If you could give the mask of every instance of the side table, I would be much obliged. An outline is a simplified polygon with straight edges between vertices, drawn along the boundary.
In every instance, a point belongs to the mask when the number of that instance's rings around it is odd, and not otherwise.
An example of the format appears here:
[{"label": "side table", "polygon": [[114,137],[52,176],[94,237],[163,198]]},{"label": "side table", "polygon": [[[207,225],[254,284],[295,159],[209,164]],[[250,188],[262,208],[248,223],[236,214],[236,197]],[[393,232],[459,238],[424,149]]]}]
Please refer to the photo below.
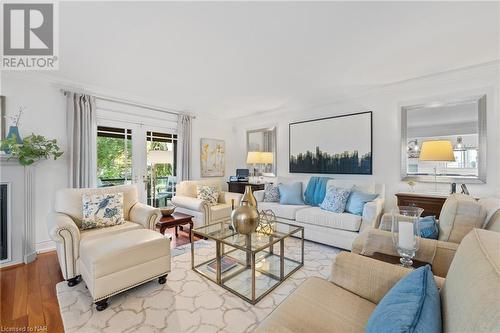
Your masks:
[{"label": "side table", "polygon": [[[166,229],[169,228],[175,227],[175,232],[176,238],[178,235],[178,227],[184,225],[189,224],[191,230],[193,227],[193,222],[192,220],[193,216],[183,213],[175,212],[169,216],[164,216],[156,223],[156,227],[160,229],[160,234],[164,234]],[[192,240],[190,232],[190,243]]]}]

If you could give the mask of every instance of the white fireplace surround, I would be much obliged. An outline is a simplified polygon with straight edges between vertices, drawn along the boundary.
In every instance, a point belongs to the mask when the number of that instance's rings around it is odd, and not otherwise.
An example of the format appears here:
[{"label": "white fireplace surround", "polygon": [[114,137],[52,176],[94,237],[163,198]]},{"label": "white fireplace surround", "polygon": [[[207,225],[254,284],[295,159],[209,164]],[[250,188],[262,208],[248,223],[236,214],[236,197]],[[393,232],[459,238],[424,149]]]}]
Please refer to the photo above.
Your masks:
[{"label": "white fireplace surround", "polygon": [[8,229],[8,258],[0,262],[0,267],[4,267],[22,263],[29,263],[36,259],[35,236],[35,197],[34,193],[35,179],[35,165],[25,167],[19,164],[18,160],[13,158],[9,159],[6,155],[0,155],[0,183],[8,185],[8,213],[7,217]]}]

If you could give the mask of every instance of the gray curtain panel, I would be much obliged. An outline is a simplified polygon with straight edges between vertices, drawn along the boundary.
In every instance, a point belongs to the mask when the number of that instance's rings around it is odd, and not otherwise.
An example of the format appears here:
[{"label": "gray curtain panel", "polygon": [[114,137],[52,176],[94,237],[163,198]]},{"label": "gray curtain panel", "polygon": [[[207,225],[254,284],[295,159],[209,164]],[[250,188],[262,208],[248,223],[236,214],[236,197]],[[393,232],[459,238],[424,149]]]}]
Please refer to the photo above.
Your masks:
[{"label": "gray curtain panel", "polygon": [[178,158],[179,164],[177,172],[178,178],[181,181],[190,179],[191,154],[192,138],[192,116],[180,114],[178,118],[179,137],[180,145],[180,149],[177,151],[181,154]]},{"label": "gray curtain panel", "polygon": [[67,129],[70,163],[70,174],[69,185],[74,188],[87,188],[96,186],[97,170],[97,164],[96,159],[97,151],[96,147],[97,131],[95,97],[88,95],[73,93],[67,93]]}]

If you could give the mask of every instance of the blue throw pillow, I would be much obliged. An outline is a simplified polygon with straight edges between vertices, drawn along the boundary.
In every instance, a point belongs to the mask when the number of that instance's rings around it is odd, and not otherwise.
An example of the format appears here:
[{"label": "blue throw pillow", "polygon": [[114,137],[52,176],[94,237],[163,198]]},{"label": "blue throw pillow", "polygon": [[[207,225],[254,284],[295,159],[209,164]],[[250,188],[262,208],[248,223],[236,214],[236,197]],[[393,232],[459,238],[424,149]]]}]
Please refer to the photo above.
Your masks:
[{"label": "blue throw pillow", "polygon": [[435,216],[427,216],[426,217],[422,217],[419,221],[420,235],[422,238],[435,239],[437,240],[439,235],[439,228],[437,224]]},{"label": "blue throw pillow", "polygon": [[429,265],[414,270],[397,282],[381,300],[371,315],[364,333],[397,332],[432,333],[442,332],[442,326],[440,296]]},{"label": "blue throw pillow", "polygon": [[289,184],[279,184],[279,194],[280,198],[279,200],[280,204],[295,205],[303,205],[304,203],[302,196],[302,182],[296,182]]},{"label": "blue throw pillow", "polygon": [[368,193],[353,189],[350,194],[346,206],[345,211],[352,214],[361,216],[363,212],[364,205],[368,202],[372,201],[378,197],[378,194],[374,194]]},{"label": "blue throw pillow", "polygon": [[328,188],[327,192],[323,201],[320,205],[321,209],[337,213],[344,213],[346,205],[350,192],[350,190],[333,186]]}]

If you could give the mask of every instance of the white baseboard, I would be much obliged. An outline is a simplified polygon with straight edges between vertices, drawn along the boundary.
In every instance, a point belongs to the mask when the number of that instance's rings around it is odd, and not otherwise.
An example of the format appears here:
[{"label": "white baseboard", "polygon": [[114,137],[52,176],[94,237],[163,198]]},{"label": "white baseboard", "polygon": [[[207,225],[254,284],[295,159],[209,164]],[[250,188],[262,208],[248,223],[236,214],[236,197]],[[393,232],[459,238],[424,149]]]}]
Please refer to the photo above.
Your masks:
[{"label": "white baseboard", "polygon": [[51,240],[47,241],[40,242],[35,244],[36,251],[37,253],[41,253],[53,251],[57,248],[56,247],[55,242]]}]

